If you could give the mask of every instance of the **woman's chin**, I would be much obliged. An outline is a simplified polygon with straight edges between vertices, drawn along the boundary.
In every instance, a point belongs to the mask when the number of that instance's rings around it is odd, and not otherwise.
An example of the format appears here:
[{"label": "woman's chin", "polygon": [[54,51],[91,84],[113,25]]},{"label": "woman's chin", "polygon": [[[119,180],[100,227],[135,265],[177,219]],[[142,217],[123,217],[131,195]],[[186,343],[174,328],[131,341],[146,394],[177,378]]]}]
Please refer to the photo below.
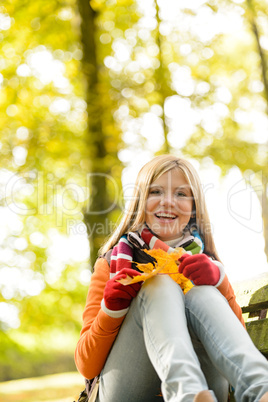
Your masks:
[{"label": "woman's chin", "polygon": [[182,232],[168,233],[158,232],[160,233],[155,235],[161,240],[164,241],[169,241],[174,240],[182,236]]}]

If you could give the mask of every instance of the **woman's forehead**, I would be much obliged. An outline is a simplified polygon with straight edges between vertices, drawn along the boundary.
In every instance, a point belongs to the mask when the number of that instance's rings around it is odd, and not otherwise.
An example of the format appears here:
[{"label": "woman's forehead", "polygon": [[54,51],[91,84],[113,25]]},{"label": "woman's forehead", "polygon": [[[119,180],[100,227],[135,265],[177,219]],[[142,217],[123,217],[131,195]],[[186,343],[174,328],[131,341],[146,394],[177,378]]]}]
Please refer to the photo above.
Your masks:
[{"label": "woman's forehead", "polygon": [[188,180],[182,170],[178,168],[174,168],[170,170],[167,170],[169,171],[163,173],[154,180],[152,181],[151,185],[158,185],[156,184],[163,185],[170,185],[181,186],[185,186],[189,187],[189,183]]}]

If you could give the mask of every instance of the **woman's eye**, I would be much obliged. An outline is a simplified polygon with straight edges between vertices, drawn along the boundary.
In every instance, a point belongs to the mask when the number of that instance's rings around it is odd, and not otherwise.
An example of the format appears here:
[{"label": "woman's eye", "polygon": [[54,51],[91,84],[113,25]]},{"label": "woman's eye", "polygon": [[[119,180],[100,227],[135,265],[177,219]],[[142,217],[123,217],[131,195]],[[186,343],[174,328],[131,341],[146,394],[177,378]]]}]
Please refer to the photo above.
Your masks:
[{"label": "woman's eye", "polygon": [[186,197],[186,194],[183,192],[178,192],[177,191],[176,196],[181,197]]},{"label": "woman's eye", "polygon": [[150,194],[156,195],[160,195],[161,193],[161,191],[156,189],[154,190],[150,190]]}]

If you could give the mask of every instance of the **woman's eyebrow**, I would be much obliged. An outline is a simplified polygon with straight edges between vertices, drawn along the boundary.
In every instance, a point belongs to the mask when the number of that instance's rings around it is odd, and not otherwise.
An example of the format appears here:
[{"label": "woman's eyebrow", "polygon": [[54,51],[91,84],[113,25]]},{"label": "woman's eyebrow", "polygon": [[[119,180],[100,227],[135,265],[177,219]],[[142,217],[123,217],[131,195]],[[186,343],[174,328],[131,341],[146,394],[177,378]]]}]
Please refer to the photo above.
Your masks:
[{"label": "woman's eyebrow", "polygon": [[191,189],[190,185],[182,185],[175,187],[178,189],[190,189],[191,191]]},{"label": "woman's eyebrow", "polygon": [[190,185],[182,185],[177,187],[176,186],[175,190],[183,190],[192,194],[192,191]]},{"label": "woman's eyebrow", "polygon": [[[185,185],[178,186],[173,188],[174,191],[181,190],[187,191],[188,190],[191,194],[192,192],[190,185],[187,184]],[[158,184],[151,184],[150,186],[149,184],[149,189],[154,188],[158,188],[162,189],[165,187]]]}]

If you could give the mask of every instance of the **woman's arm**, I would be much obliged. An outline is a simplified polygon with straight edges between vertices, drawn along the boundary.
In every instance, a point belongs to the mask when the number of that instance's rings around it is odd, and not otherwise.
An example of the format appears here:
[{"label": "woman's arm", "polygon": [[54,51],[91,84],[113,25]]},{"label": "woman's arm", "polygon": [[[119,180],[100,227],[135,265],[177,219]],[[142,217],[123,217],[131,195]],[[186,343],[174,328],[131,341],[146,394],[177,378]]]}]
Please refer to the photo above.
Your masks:
[{"label": "woman's arm", "polygon": [[83,315],[83,324],[78,343],[75,352],[75,362],[78,370],[85,378],[92,379],[100,373],[104,365],[110,350],[117,335],[125,316],[118,318],[113,318],[107,315],[101,308],[101,303],[106,283],[109,279],[110,268],[107,262],[104,258],[101,258],[96,261],[94,272],[91,278],[85,309]]}]

